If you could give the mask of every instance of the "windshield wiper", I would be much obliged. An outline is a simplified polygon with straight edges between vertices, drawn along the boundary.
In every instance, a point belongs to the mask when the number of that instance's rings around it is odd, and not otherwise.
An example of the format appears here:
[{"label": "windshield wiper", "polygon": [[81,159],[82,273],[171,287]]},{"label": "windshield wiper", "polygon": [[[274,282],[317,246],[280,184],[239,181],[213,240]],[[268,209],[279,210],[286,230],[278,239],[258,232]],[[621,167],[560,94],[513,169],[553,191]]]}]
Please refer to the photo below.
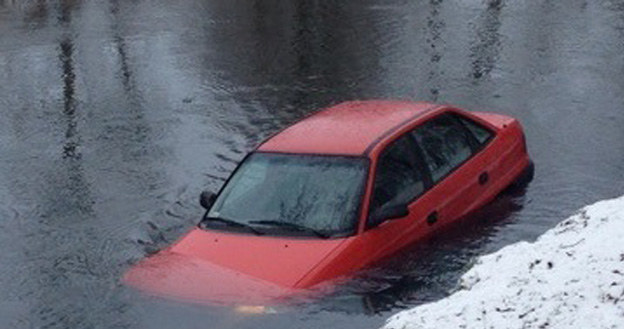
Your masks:
[{"label": "windshield wiper", "polygon": [[206,216],[200,223],[206,223],[208,221],[216,221],[224,223],[231,226],[242,227],[243,227],[249,230],[258,235],[261,235],[265,233],[263,232],[262,232],[245,223],[240,222],[233,220],[221,217],[214,217]]},{"label": "windshield wiper", "polygon": [[298,224],[290,222],[274,220],[255,220],[248,223],[253,224],[269,225],[290,228],[299,231],[312,233],[317,236],[324,239],[329,239],[330,235],[321,232],[312,228],[308,227]]}]

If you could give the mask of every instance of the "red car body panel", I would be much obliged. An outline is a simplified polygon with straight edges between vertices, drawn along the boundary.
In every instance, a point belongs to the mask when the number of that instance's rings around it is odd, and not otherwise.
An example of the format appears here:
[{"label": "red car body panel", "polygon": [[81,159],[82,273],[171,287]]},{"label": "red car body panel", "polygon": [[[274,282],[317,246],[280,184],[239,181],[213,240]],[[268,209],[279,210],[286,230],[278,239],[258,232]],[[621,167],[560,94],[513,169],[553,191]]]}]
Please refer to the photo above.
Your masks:
[{"label": "red car body panel", "polygon": [[[301,273],[307,273],[334,249],[343,243],[344,239],[308,239],[281,237],[269,237],[249,235],[243,235],[227,232],[223,232],[194,229],[177,244],[172,247],[171,251],[177,254],[191,256],[265,280],[287,287],[294,287],[301,278]],[[271,255],[276,261],[270,261],[257,255]],[[196,252],[201,249],[201,253]]]},{"label": "red car body panel", "polygon": [[138,263],[125,274],[123,280],[127,284],[155,295],[192,302],[225,304],[226,305],[243,303],[253,305],[266,304],[283,297],[292,295],[297,292],[291,288],[266,281],[250,275],[198,258],[193,255],[181,255],[168,250],[164,250]]},{"label": "red car body panel", "polygon": [[242,235],[228,232],[210,231],[195,228],[174,245],[143,261],[126,273],[124,280],[136,287],[162,295],[191,300],[216,300],[222,302],[242,301],[265,302],[273,298],[293,294],[298,282],[331,252],[345,242],[342,238],[326,240]]},{"label": "red car body panel", "polygon": [[[521,175],[530,164],[522,129],[517,120],[504,115],[481,112],[468,112],[451,107],[425,103],[382,101],[364,101],[343,103],[313,115],[280,132],[259,146],[258,151],[293,153],[359,155],[370,158],[370,165],[356,234],[350,237],[330,239],[274,237],[195,229],[170,248],[141,262],[125,274],[124,281],[153,293],[190,299],[229,301],[238,298],[239,303],[260,300],[314,286],[322,282],[346,275],[380,260],[427,236],[486,204]],[[442,180],[408,205],[409,215],[403,218],[388,220],[369,230],[365,226],[379,154],[394,140],[428,120],[445,112],[454,112],[478,122],[493,132],[494,136],[485,146]],[[435,211],[438,220],[433,226],[427,222],[427,217]],[[487,184],[479,183],[479,176],[487,172]],[[237,273],[233,279],[222,273]]]},{"label": "red car body panel", "polygon": [[440,105],[421,103],[390,101],[356,101],[342,103],[330,108],[316,113],[276,134],[259,146],[258,151],[294,153],[361,155],[383,135],[394,128]]}]

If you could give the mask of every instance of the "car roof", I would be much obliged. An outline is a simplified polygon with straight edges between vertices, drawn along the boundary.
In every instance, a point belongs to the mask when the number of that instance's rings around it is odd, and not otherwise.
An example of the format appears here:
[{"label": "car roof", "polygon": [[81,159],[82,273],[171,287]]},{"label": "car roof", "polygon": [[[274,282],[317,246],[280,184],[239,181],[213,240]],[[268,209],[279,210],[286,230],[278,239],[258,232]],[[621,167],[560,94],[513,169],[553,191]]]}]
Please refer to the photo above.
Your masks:
[{"label": "car roof", "polygon": [[290,126],[267,140],[258,147],[259,151],[272,152],[326,154],[359,155],[364,154],[379,141],[397,129],[411,122],[422,115],[441,106],[424,102],[394,101],[384,100],[369,100],[367,101],[353,101],[341,103],[318,112]]}]

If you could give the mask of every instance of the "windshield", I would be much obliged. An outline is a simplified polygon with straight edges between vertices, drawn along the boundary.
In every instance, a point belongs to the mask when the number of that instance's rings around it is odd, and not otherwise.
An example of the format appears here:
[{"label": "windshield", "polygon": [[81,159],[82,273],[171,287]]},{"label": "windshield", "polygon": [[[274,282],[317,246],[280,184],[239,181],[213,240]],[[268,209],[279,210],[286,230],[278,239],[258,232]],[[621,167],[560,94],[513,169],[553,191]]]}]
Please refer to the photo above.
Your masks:
[{"label": "windshield", "polygon": [[[248,157],[240,166],[223,189],[208,214],[209,218],[223,218],[246,224],[256,225],[264,230],[273,231],[294,231],[287,228],[304,228],[330,235],[351,233],[355,230],[359,206],[367,170],[367,159],[358,157],[335,156],[301,155],[256,152]],[[275,224],[294,223],[295,225],[269,225]]]}]

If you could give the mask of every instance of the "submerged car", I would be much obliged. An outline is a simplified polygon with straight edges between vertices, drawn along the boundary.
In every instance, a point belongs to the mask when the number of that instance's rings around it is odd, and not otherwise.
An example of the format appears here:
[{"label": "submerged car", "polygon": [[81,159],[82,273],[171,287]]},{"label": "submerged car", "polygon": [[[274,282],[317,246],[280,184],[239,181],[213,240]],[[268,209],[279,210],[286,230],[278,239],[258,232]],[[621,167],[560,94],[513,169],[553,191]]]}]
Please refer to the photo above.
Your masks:
[{"label": "submerged car", "polygon": [[138,263],[124,275],[125,282],[152,293],[186,299],[242,303],[262,302],[287,295],[354,272],[389,256],[486,204],[511,185],[532,178],[533,166],[528,154],[523,130],[517,120],[505,115],[482,112],[468,112],[451,106],[401,101],[356,101],[343,103],[319,112],[289,127],[265,141],[243,160],[218,193],[204,192],[199,199],[207,211],[199,225],[170,247]]}]

